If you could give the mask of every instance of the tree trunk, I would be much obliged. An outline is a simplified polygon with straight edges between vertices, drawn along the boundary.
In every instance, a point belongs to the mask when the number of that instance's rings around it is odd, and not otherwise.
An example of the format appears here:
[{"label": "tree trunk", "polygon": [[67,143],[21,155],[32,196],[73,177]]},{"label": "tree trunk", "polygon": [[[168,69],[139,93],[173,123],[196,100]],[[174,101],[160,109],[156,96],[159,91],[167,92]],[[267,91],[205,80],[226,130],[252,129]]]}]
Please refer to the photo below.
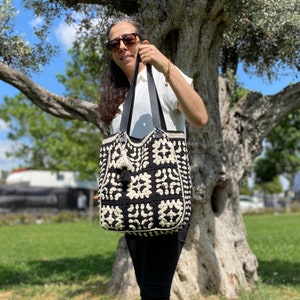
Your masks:
[{"label": "tree trunk", "polygon": [[[191,162],[191,170],[194,187],[194,211],[187,241],[182,253],[174,279],[172,289],[172,300],[187,299],[198,299],[205,294],[222,294],[229,298],[236,298],[240,288],[251,289],[258,278],[257,273],[258,263],[248,244],[244,225],[239,206],[239,181],[250,173],[252,160],[261,150],[262,140],[273,127],[290,112],[300,108],[300,84],[291,85],[276,95],[264,96],[258,93],[249,93],[230,110],[230,85],[222,78],[218,78],[218,66],[220,50],[222,43],[222,35],[239,9],[240,0],[186,0],[167,1],[155,0],[151,1],[141,0],[140,5],[140,12],[151,42],[157,45],[181,69],[188,75],[194,78],[194,86],[204,100],[209,114],[209,122],[204,129],[196,129],[191,126],[187,127],[188,144]],[[59,117],[85,120],[94,124],[102,131],[106,129],[100,121],[96,105],[77,99],[66,98],[55,95],[38,86],[25,76],[0,62],[0,79],[16,87],[22,92],[35,104],[45,111]],[[109,291],[123,299],[133,300],[138,293],[131,261],[123,237],[118,245],[117,254],[109,287]]]},{"label": "tree trunk", "polygon": [[287,179],[289,183],[289,187],[288,190],[285,191],[284,199],[285,201],[285,209],[286,213],[291,213],[292,209],[292,200],[291,198],[293,194],[293,185],[295,181],[296,174],[292,174],[294,175],[289,175],[288,174]]},{"label": "tree trunk", "polygon": [[[151,34],[150,40],[166,53],[178,67],[194,79],[195,87],[205,101],[210,119],[208,125],[201,130],[188,126],[188,141],[194,187],[194,211],[191,226],[186,244],[182,253],[174,279],[172,289],[172,299],[197,299],[205,293],[223,294],[230,298],[236,297],[241,287],[247,289],[251,288],[257,279],[257,261],[248,246],[245,230],[239,207],[239,195],[238,182],[243,175],[244,165],[237,173],[234,166],[238,163],[244,164],[245,160],[237,162],[233,165],[227,155],[227,151],[235,151],[239,146],[239,139],[231,145],[226,145],[222,131],[221,112],[228,115],[227,104],[231,97],[227,95],[226,83],[221,80],[224,89],[219,93],[223,103],[219,106],[219,96],[217,64],[222,41],[221,34],[230,22],[229,16],[224,10],[222,1],[189,1],[194,3],[188,7],[185,1],[168,2],[163,4],[159,1],[143,1],[141,14],[146,28]],[[132,266],[123,240],[118,247],[117,255],[109,290],[124,299],[133,299],[133,295],[139,297]],[[172,49],[167,45],[172,41]],[[252,161],[246,161],[248,167]],[[224,115],[223,122],[227,119]],[[251,159],[248,154],[246,159]]]},{"label": "tree trunk", "polygon": [[[209,123],[201,130],[188,126],[187,132],[194,190],[194,211],[187,241],[181,256],[172,286],[172,300],[187,299],[198,299],[205,294],[221,294],[233,299],[238,297],[239,289],[251,290],[258,279],[257,273],[258,263],[256,258],[249,247],[239,204],[239,182],[245,175],[249,175],[253,158],[260,152],[263,138],[281,118],[300,105],[299,96],[300,86],[288,88],[281,93],[272,97],[265,97],[257,93],[250,93],[233,109],[229,111],[231,97],[230,85],[223,79],[218,77],[218,61],[222,39],[222,34],[230,23],[229,12],[224,10],[224,1],[189,1],[190,6],[182,0],[164,2],[158,1],[142,1],[141,16],[145,23],[145,27],[150,34],[150,40],[166,53],[177,66],[194,79],[194,85],[204,100],[209,114]],[[117,295],[122,299],[134,299],[133,295],[138,296],[138,290],[126,246],[122,240],[118,248],[110,284],[109,291]],[[233,8],[233,3],[238,4],[239,0],[231,2]]]}]

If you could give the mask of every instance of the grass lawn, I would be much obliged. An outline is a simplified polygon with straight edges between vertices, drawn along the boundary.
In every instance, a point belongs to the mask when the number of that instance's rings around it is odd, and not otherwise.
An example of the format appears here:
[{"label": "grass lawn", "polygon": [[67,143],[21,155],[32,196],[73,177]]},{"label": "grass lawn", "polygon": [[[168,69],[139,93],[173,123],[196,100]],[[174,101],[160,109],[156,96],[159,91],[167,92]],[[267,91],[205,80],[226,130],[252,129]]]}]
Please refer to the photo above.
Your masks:
[{"label": "grass lawn", "polygon": [[[67,299],[84,300],[115,300],[105,294],[105,288],[110,276],[116,248],[121,235],[101,230],[98,224],[90,224],[84,221],[75,222],[55,223],[37,225],[33,224],[8,226],[0,226],[0,300],[7,300],[30,300],[63,300]],[[300,300],[300,215],[295,213],[290,215],[254,215],[244,216],[249,242],[252,250],[259,259],[259,274],[261,278],[258,288],[254,293],[242,295],[240,299],[247,300]],[[207,299],[219,299],[213,297]]]},{"label": "grass lawn", "polygon": [[262,281],[259,286],[260,295],[266,295],[262,298],[252,298],[257,300],[261,299],[280,300],[287,299],[300,300],[300,213],[295,214],[265,215],[254,215],[244,216],[248,237],[248,241],[252,250],[257,257],[259,262],[259,266],[258,273]]},{"label": "grass lawn", "polygon": [[91,225],[87,222],[77,222],[73,223],[57,223],[37,225],[0,226],[0,299],[69,299],[81,295],[81,299],[92,299],[96,297],[100,299],[112,299],[105,297],[99,298],[98,294],[104,294],[105,286],[110,276],[116,248],[120,235],[101,230],[98,224]]}]

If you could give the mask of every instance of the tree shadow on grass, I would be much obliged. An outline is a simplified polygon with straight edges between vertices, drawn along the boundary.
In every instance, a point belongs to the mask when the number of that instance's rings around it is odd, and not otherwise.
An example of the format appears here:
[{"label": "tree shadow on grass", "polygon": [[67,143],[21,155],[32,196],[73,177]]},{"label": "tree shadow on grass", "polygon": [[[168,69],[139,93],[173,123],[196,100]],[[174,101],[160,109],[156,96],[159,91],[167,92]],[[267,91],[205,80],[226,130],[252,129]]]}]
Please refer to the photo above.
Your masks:
[{"label": "tree shadow on grass", "polygon": [[285,260],[277,260],[265,261],[259,260],[259,264],[258,273],[264,283],[272,285],[280,285],[284,284],[285,285],[300,286],[300,258],[298,262],[293,262]]},{"label": "tree shadow on grass", "polygon": [[0,265],[0,286],[6,286],[22,284],[35,285],[41,285],[55,283],[65,284],[70,282],[87,280],[94,275],[101,275],[105,278],[110,278],[112,267],[115,257],[115,253],[103,256],[104,255],[91,255],[81,258],[63,258],[55,260],[37,260],[27,262],[25,265],[20,266],[16,265],[15,268],[4,267]]}]

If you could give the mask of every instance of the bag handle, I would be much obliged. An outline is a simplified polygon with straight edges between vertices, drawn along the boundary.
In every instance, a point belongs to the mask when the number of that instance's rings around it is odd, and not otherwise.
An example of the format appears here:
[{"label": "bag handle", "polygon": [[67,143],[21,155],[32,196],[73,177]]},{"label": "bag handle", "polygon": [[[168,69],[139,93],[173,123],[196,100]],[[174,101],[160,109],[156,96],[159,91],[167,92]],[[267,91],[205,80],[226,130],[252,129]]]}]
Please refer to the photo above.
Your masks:
[{"label": "bag handle", "polygon": [[[154,79],[152,74],[151,65],[147,63],[147,74],[149,94],[151,107],[151,111],[153,122],[153,127],[159,129],[166,130],[166,125],[163,113],[157,91],[155,85]],[[137,58],[133,78],[126,97],[123,109],[120,126],[120,132],[125,132],[130,133],[130,128],[132,116],[135,95],[135,91],[140,60],[140,56],[138,54]]]}]

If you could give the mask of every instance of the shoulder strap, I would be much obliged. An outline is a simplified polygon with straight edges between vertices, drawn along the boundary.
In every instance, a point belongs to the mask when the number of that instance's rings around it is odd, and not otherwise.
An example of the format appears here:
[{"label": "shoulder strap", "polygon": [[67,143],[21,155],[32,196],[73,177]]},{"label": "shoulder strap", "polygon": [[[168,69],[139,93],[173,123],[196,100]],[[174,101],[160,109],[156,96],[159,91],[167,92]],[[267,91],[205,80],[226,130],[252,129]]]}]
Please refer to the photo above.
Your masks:
[{"label": "shoulder strap", "polygon": [[135,90],[138,72],[140,60],[140,56],[138,54],[137,58],[133,77],[126,97],[124,102],[123,111],[120,124],[120,132],[125,132],[130,133],[130,127],[132,115],[134,100],[135,94]]},{"label": "shoulder strap", "polygon": [[[151,67],[148,63],[147,68],[147,75],[149,94],[151,107],[151,111],[153,120],[153,124],[155,128],[166,130],[166,126],[160,102],[153,77]],[[138,71],[139,67],[140,59],[139,55],[138,55],[135,67],[133,78],[129,88],[128,93],[126,97],[123,109],[120,126],[120,132],[125,132],[130,133],[130,128],[134,103],[136,83],[137,79]]]},{"label": "shoulder strap", "polygon": [[154,127],[157,128],[162,129],[166,131],[166,125],[161,105],[160,101],[155,84],[153,76],[152,71],[151,65],[147,65],[147,75],[149,92],[151,108],[153,123]]}]

